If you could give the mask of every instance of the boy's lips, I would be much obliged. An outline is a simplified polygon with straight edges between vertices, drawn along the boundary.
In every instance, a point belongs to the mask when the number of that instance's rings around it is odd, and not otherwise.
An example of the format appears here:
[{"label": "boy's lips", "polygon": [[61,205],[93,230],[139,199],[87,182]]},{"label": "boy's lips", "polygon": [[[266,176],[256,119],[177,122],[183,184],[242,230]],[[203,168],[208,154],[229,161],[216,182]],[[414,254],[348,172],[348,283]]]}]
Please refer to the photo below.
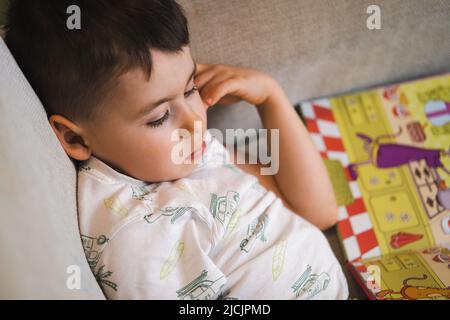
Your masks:
[{"label": "boy's lips", "polygon": [[206,148],[206,144],[204,140],[202,143],[202,146],[198,149],[192,152],[190,156],[191,160],[196,159],[194,158],[198,155],[204,154],[203,153]]}]

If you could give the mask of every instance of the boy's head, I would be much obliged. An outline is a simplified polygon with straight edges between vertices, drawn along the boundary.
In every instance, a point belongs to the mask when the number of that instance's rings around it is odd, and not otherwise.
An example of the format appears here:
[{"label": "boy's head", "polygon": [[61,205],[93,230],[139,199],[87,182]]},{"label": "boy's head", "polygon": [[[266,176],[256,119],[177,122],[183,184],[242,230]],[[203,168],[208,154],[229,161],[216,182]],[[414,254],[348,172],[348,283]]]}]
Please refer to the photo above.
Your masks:
[{"label": "boy's head", "polygon": [[[73,159],[83,161],[94,155],[118,171],[141,180],[151,182],[178,179],[191,173],[195,164],[178,164],[172,160],[172,149],[178,144],[173,135],[179,132],[181,140],[193,150],[200,149],[201,139],[194,140],[194,121],[198,129],[196,136],[202,138],[206,130],[206,108],[194,84],[195,63],[190,53],[187,21],[180,7],[175,1],[163,0],[35,0],[12,0],[7,18],[5,41],[22,70],[44,105],[51,125],[67,154]],[[71,15],[66,9],[72,5],[77,5],[80,9],[81,29],[69,30],[66,23]]]}]

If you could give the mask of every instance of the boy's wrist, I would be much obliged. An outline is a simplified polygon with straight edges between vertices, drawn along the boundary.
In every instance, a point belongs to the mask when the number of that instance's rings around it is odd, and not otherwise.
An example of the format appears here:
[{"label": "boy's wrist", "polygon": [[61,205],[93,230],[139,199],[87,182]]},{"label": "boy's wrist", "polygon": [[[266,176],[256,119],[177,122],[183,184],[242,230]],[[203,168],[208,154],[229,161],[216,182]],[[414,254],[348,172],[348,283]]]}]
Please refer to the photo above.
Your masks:
[{"label": "boy's wrist", "polygon": [[279,105],[284,98],[286,98],[285,92],[284,91],[278,83],[274,79],[270,78],[268,85],[269,90],[268,88],[269,93],[266,99],[260,104],[256,105],[257,109],[260,111],[271,108],[276,105]]}]

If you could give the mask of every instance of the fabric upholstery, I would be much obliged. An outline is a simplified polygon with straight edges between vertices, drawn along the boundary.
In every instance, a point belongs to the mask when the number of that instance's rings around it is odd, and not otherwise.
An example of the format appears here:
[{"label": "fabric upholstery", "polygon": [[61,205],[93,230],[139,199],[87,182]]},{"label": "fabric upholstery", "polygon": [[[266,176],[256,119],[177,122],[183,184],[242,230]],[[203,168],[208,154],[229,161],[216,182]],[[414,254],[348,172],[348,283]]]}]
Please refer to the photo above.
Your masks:
[{"label": "fabric upholstery", "polygon": [[[0,299],[53,299],[57,298],[72,299],[103,299],[104,297],[87,264],[79,235],[76,211],[76,172],[74,166],[61,147],[48,122],[44,109],[12,57],[1,37],[0,39],[0,165]],[[80,289],[69,290],[65,283],[71,274],[66,273],[72,265],[79,266],[81,281]]]}]

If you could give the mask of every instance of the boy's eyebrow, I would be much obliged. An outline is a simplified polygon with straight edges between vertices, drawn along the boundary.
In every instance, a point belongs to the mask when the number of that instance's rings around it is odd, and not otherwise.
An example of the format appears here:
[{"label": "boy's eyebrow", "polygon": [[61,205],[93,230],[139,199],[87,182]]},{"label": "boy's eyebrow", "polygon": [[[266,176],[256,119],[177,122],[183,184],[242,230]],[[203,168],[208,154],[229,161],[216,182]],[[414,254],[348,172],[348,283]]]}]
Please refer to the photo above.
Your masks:
[{"label": "boy's eyebrow", "polygon": [[[164,98],[162,98],[148,105],[141,110],[139,111],[137,116],[138,118],[143,116],[161,104],[168,101],[169,101],[176,97],[172,95]],[[194,60],[192,60],[193,64],[193,69],[186,83],[185,87],[186,87],[195,75],[197,72],[197,65]]]}]

